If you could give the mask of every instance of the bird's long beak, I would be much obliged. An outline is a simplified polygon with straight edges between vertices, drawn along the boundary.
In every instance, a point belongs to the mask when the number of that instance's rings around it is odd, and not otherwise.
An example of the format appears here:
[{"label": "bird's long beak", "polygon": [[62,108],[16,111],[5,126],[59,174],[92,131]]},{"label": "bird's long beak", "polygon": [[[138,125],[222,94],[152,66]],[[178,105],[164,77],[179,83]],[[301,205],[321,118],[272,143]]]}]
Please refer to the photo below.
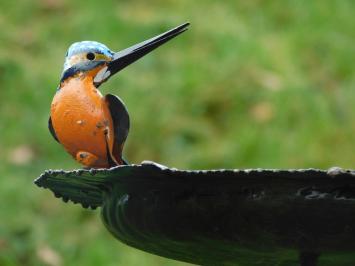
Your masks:
[{"label": "bird's long beak", "polygon": [[98,86],[105,81],[110,77],[121,70],[142,57],[168,41],[179,35],[188,29],[189,23],[185,23],[181,25],[166,32],[142,42],[134,45],[128,48],[121,51],[115,53],[112,61],[110,61],[106,67],[99,71],[94,80],[95,85]]}]

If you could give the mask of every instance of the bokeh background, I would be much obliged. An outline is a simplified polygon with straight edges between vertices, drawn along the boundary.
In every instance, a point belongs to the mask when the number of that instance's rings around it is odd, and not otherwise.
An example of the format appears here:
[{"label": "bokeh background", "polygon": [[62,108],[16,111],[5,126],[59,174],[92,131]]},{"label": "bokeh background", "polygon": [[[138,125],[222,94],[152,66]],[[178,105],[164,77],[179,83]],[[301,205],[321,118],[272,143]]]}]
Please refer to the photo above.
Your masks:
[{"label": "bokeh background", "polygon": [[119,95],[125,102],[130,112],[132,125],[125,151],[126,158],[134,164],[149,159],[172,167],[196,169],[225,168],[328,168],[332,166],[355,168],[355,29],[355,1],[308,0],[292,1],[210,1],[172,0],[150,1],[112,1],[26,0],[10,1],[0,0],[0,265],[126,265],[187,265],[145,253],[119,243],[106,231],[99,218],[99,211],[84,210],[79,205],[65,204],[54,197],[50,192],[36,187],[32,181],[46,169],[71,169],[80,167],[52,138],[47,129],[50,104],[58,83],[66,50],[72,42],[82,40],[96,40],[104,43],[114,50],[120,50],[184,22],[191,21],[190,30],[125,70],[101,87],[102,92]]}]

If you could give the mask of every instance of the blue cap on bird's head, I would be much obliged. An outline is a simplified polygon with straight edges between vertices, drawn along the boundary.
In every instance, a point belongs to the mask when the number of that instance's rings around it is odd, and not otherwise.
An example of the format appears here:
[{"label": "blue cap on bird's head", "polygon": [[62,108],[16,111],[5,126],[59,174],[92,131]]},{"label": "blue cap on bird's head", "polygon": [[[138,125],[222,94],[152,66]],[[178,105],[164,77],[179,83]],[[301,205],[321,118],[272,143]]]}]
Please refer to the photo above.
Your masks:
[{"label": "blue cap on bird's head", "polygon": [[67,52],[66,57],[70,57],[76,54],[85,52],[90,51],[106,55],[108,57],[113,55],[114,53],[105,45],[101,43],[94,41],[82,41],[80,42],[76,42],[72,44],[69,48]]},{"label": "blue cap on bird's head", "polygon": [[121,70],[158,47],[182,33],[188,29],[189,23],[185,23],[159,35],[120,51],[118,52],[113,52],[104,44],[94,41],[85,41],[73,43],[69,48],[66,55],[65,60],[63,73],[61,81],[79,72],[83,72],[94,69],[98,69],[93,80],[95,85],[98,86],[108,79],[110,77]]},{"label": "blue cap on bird's head", "polygon": [[71,45],[70,46],[67,51],[64,64],[64,71],[81,61],[88,60],[92,60],[91,55],[94,59],[96,55],[103,55],[103,58],[108,59],[112,59],[114,54],[107,46],[101,43],[94,41],[82,41],[80,42],[76,42]]}]

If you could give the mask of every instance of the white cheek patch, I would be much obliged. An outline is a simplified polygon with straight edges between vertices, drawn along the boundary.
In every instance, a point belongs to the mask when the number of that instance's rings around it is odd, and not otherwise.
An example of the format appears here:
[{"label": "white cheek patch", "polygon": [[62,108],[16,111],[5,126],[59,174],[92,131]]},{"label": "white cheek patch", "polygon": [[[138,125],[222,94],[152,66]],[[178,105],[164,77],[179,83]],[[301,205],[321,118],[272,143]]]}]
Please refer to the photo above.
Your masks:
[{"label": "white cheek patch", "polygon": [[69,57],[71,58],[66,58],[64,65],[64,71],[68,69],[78,63],[83,62],[88,60],[84,56],[80,54],[81,55],[76,55]]},{"label": "white cheek patch", "polygon": [[94,79],[95,84],[96,83],[100,83],[104,81],[110,76],[111,72],[109,71],[107,66],[103,68],[96,74],[96,75]]}]

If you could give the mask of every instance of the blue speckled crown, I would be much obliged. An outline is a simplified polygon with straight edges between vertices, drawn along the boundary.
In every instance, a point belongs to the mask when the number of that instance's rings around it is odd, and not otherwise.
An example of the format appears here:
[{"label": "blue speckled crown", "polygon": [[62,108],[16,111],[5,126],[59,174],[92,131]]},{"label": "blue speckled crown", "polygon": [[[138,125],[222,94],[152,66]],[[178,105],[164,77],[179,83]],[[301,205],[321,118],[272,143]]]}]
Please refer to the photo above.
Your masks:
[{"label": "blue speckled crown", "polygon": [[101,43],[94,41],[83,41],[79,42],[76,42],[71,45],[68,50],[66,56],[68,58],[76,54],[87,52],[94,52],[103,54],[109,57],[113,56],[113,52],[105,45]]},{"label": "blue speckled crown", "polygon": [[88,53],[90,52],[102,54],[108,57],[112,58],[114,53],[105,45],[101,43],[94,41],[83,41],[79,42],[76,42],[71,45],[68,50],[65,59],[63,70],[63,72],[70,68],[72,66],[70,62],[70,58],[74,55],[82,53]]}]

